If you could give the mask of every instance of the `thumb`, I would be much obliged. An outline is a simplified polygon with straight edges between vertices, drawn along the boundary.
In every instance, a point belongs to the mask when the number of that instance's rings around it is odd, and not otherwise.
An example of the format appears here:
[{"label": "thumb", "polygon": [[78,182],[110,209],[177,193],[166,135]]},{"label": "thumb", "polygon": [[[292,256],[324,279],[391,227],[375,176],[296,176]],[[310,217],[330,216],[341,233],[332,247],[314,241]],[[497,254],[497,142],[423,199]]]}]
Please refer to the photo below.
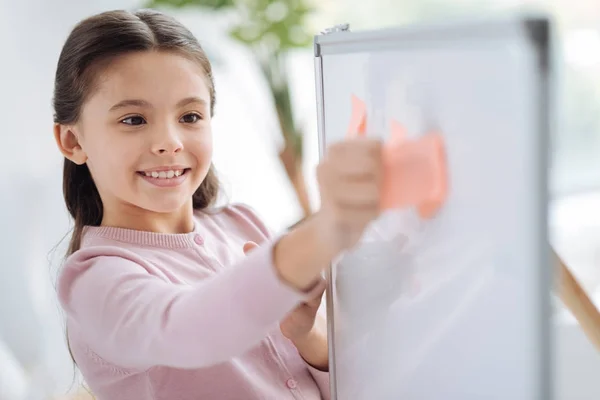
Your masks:
[{"label": "thumb", "polygon": [[243,247],[244,254],[246,255],[251,251],[256,248],[259,247],[257,243],[250,241],[248,242],[246,242]]}]

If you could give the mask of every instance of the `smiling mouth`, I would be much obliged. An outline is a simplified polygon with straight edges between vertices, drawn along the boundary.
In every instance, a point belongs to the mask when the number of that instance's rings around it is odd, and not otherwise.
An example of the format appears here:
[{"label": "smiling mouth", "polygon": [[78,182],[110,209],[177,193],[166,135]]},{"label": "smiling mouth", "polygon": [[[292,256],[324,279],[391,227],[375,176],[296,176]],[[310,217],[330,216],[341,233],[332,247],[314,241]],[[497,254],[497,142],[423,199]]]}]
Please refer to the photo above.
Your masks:
[{"label": "smiling mouth", "polygon": [[158,179],[162,179],[166,180],[170,179],[177,178],[186,174],[192,169],[188,168],[185,168],[183,169],[162,170],[160,171],[137,171],[137,175],[138,174],[144,177]]}]

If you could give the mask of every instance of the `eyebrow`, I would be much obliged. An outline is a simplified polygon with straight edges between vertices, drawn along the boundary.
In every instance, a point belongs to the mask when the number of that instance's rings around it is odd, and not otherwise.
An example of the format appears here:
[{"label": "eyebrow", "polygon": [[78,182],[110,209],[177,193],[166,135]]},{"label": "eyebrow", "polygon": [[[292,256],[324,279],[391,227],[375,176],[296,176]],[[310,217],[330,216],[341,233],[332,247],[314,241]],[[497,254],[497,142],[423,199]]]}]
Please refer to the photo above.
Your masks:
[{"label": "eyebrow", "polygon": [[[127,107],[137,107],[144,108],[142,107],[150,108],[152,107],[150,103],[144,100],[138,99],[127,99],[119,102],[112,106],[109,111],[113,111]],[[198,97],[192,96],[183,99],[177,103],[176,107],[181,108],[193,103],[198,103],[206,107],[207,103],[204,99]]]},{"label": "eyebrow", "polygon": [[177,108],[181,108],[190,104],[194,103],[198,103],[202,105],[202,106],[206,106],[207,102],[203,99],[199,97],[192,96],[184,99],[178,102],[176,106]]},{"label": "eyebrow", "polygon": [[112,106],[109,111],[114,111],[123,108],[132,106],[137,107],[143,108],[144,107],[148,108],[151,107],[150,103],[144,100],[136,99],[127,99],[119,102]]}]

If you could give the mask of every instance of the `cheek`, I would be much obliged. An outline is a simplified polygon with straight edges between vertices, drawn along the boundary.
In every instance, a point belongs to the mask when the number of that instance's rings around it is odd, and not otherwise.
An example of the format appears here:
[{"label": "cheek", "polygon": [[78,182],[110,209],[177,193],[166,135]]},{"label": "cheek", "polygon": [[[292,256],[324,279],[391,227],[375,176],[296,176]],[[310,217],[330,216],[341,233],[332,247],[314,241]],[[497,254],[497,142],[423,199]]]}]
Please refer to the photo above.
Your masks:
[{"label": "cheek", "polygon": [[191,150],[194,154],[198,160],[198,162],[204,165],[210,164],[212,160],[213,146],[212,136],[209,132],[205,132],[195,140],[191,144]]},{"label": "cheek", "polygon": [[133,150],[131,146],[122,141],[112,140],[107,140],[95,143],[91,143],[90,150],[87,151],[88,157],[88,165],[95,179],[102,181],[104,185],[111,185],[125,179],[129,176],[128,172],[132,172],[134,168],[134,163],[138,156]]}]

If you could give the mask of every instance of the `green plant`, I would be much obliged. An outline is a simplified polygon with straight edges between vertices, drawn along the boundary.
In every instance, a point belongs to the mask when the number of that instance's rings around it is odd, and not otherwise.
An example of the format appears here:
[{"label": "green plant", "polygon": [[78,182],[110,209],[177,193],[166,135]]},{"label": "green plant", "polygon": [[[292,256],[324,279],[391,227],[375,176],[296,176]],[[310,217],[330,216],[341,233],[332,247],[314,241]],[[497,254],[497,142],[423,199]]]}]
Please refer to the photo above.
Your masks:
[{"label": "green plant", "polygon": [[308,27],[308,18],[317,10],[306,0],[152,0],[146,5],[153,8],[168,7],[182,8],[187,7],[225,11],[233,11],[237,19],[230,31],[231,37],[249,47],[257,59],[272,94],[285,144],[279,156],[293,187],[305,217],[312,213],[302,170],[303,131],[296,124],[292,103],[286,63],[289,52],[299,48],[305,48],[311,45],[313,36]]}]

